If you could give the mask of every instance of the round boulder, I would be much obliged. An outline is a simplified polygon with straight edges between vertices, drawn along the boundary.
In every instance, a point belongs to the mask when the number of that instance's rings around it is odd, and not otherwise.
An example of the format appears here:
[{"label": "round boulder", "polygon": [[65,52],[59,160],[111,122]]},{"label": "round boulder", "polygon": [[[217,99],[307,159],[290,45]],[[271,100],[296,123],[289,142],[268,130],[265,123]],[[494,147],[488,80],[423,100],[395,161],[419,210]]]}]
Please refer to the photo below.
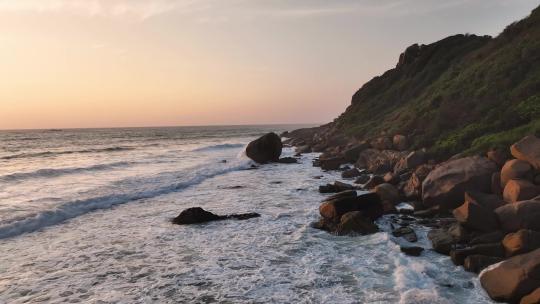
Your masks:
[{"label": "round boulder", "polygon": [[280,137],[276,134],[272,132],[264,135],[261,137],[249,143],[246,149],[246,155],[253,160],[258,163],[277,162],[281,154],[283,146]]},{"label": "round boulder", "polygon": [[501,171],[501,184],[502,190],[510,180],[514,179],[527,178],[531,176],[532,172],[532,166],[528,163],[524,161],[516,159],[514,159],[506,162],[503,167]]}]

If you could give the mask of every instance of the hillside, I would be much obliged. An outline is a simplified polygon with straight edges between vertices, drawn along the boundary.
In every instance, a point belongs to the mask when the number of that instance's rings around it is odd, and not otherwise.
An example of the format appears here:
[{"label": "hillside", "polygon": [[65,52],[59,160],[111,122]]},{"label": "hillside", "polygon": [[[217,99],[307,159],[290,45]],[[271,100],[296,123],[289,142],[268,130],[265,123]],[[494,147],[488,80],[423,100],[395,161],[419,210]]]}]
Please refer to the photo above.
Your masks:
[{"label": "hillside", "polygon": [[506,146],[526,135],[540,132],[540,8],[536,8],[529,17],[510,25],[497,37],[466,35],[452,36],[431,44],[410,46],[400,57],[396,67],[368,82],[354,94],[351,105],[332,123],[319,129],[329,137],[338,135],[364,140],[384,134],[403,134],[408,136],[414,149],[425,147],[436,156],[443,157],[462,152],[472,153],[484,151],[492,147]]}]

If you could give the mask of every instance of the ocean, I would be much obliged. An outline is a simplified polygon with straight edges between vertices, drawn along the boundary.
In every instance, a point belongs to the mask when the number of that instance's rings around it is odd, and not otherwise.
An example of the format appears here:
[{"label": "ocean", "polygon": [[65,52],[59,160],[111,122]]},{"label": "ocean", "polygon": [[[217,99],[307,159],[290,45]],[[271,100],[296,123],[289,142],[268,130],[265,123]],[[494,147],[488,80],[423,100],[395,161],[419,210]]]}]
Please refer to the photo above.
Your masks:
[{"label": "ocean", "polygon": [[[400,253],[399,245],[406,241],[394,238],[384,230],[391,218],[387,215],[378,222],[384,231],[368,236],[339,237],[311,228],[310,224],[318,219],[318,206],[325,196],[317,191],[319,185],[340,179],[340,172],[323,172],[311,164],[317,153],[303,154],[298,164],[267,164],[251,170],[252,162],[242,153],[248,142],[269,131],[282,132],[300,126],[268,126],[181,127],[161,128],[0,131],[0,303],[492,303],[480,287],[476,277],[453,265],[448,257],[426,250],[421,257],[409,257]],[[191,226],[172,225],[171,220],[186,208],[196,206],[220,214],[258,212],[262,217],[243,221],[223,221]],[[426,228],[416,227],[420,245],[429,248]],[[294,148],[286,147],[283,156],[294,156]]]}]

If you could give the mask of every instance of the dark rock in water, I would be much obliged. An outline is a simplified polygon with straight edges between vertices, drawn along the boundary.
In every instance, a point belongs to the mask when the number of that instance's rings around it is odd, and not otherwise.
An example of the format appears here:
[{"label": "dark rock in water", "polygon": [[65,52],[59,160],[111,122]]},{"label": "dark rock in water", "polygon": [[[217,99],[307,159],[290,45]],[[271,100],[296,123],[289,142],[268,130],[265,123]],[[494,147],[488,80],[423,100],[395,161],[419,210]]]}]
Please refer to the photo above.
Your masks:
[{"label": "dark rock in water", "polygon": [[189,208],[181,212],[177,217],[173,219],[173,224],[184,225],[202,223],[221,220],[232,219],[243,220],[258,217],[261,215],[257,213],[235,214],[220,216],[215,214],[207,211],[199,207],[192,207],[194,208]]},{"label": "dark rock in water", "polygon": [[325,159],[320,159],[318,163],[323,170],[335,170],[339,169],[339,167],[348,162],[342,157],[335,157],[331,158]]},{"label": "dark rock in water", "polygon": [[349,190],[353,190],[355,188],[352,185],[337,181],[335,181],[334,184],[330,184],[324,185],[319,187],[319,192],[322,193],[335,193]]},{"label": "dark rock in water", "polygon": [[234,186],[229,186],[220,188],[223,189],[227,189],[232,190],[245,188],[245,186],[240,185],[236,185]]},{"label": "dark rock in water", "polygon": [[270,184],[282,184],[282,181],[271,181]]},{"label": "dark rock in water", "polygon": [[448,255],[453,246],[455,242],[451,235],[444,229],[435,229],[428,232],[428,238],[432,243],[433,249],[437,252],[443,254]]},{"label": "dark rock in water", "polygon": [[353,211],[362,211],[364,216],[374,220],[383,215],[383,207],[380,198],[374,192],[353,197],[342,197],[335,199],[325,201],[319,208],[320,215],[324,218],[332,221],[339,222],[343,214]]},{"label": "dark rock in water", "polygon": [[417,236],[415,232],[412,228],[408,227],[401,227],[392,231],[392,235],[396,237],[402,237],[408,241],[411,242],[417,242]]},{"label": "dark rock in water", "polygon": [[493,300],[503,302],[518,303],[520,299],[532,292],[540,286],[540,248],[529,253],[515,256],[504,261],[484,271],[480,277],[480,281],[482,286]]},{"label": "dark rock in water", "polygon": [[352,178],[357,177],[361,175],[361,171],[355,168],[351,168],[353,169],[349,169],[342,172],[342,175],[341,173],[342,178]]},{"label": "dark rock in water", "polygon": [[338,227],[337,225],[336,233],[339,235],[356,234],[365,235],[374,233],[378,232],[378,227],[374,224],[372,220],[364,215],[362,211],[353,211],[344,214],[341,218]]},{"label": "dark rock in water", "polygon": [[470,255],[465,258],[463,266],[465,270],[470,272],[479,273],[484,269],[493,264],[500,263],[503,259],[504,258],[481,255],[475,255]]},{"label": "dark rock in water", "polygon": [[321,175],[317,176],[312,177],[315,179],[320,179],[324,177]]},{"label": "dark rock in water", "polygon": [[371,178],[370,175],[366,174],[363,174],[361,175],[356,179],[354,183],[357,184],[364,184],[368,182]]},{"label": "dark rock in water", "polygon": [[371,189],[381,184],[385,183],[384,178],[378,175],[375,175],[370,178],[370,180],[363,186],[367,189]]},{"label": "dark rock in water", "polygon": [[330,196],[325,199],[325,201],[329,201],[341,198],[348,197],[357,197],[357,193],[356,190],[346,190],[348,191],[343,191]]},{"label": "dark rock in water", "polygon": [[291,164],[298,163],[298,160],[296,158],[292,157],[283,157],[285,158],[280,158],[278,161],[278,163],[287,164]]},{"label": "dark rock in water", "polygon": [[501,242],[505,235],[502,231],[498,230],[492,232],[479,235],[471,239],[472,240],[468,243],[471,245],[482,244],[491,243]]},{"label": "dark rock in water", "polygon": [[383,183],[383,184],[378,185],[371,191],[377,193],[381,199],[381,200],[390,202],[391,204],[395,204],[399,203],[400,199],[399,191],[396,187],[392,185],[387,183]]},{"label": "dark rock in water", "polygon": [[448,232],[456,242],[460,243],[464,243],[468,241],[470,237],[469,233],[464,226],[459,223],[454,223],[448,227]]},{"label": "dark rock in water", "polygon": [[405,253],[406,255],[413,256],[420,256],[424,249],[424,248],[416,246],[410,246],[412,247],[405,246],[401,246],[400,248],[401,252]]},{"label": "dark rock in water", "polygon": [[504,249],[501,243],[494,243],[490,244],[483,244],[475,245],[471,247],[460,249],[451,250],[450,255],[452,260],[455,265],[463,265],[466,257],[472,255],[482,255],[494,257],[503,258],[505,255]]},{"label": "dark rock in water", "polygon": [[277,134],[273,133],[269,133],[249,143],[246,149],[246,155],[253,160],[258,163],[277,162],[281,154],[283,145],[280,138]]}]

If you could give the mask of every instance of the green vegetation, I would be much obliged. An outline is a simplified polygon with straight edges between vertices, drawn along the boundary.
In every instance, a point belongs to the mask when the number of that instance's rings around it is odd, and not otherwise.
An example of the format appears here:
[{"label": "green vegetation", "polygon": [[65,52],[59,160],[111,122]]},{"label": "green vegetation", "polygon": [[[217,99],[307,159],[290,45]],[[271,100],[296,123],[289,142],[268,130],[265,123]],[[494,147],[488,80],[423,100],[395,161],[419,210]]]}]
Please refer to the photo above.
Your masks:
[{"label": "green vegetation", "polygon": [[461,152],[478,153],[493,147],[507,146],[528,134],[540,132],[540,8],[536,8],[528,18],[510,25],[496,38],[467,35],[455,35],[429,45],[410,46],[402,55],[397,67],[365,84],[353,97],[352,104],[335,122],[335,127],[350,136],[361,138],[375,137],[384,132],[388,134],[402,133],[411,137],[414,148],[427,147],[435,156],[444,157]]}]

